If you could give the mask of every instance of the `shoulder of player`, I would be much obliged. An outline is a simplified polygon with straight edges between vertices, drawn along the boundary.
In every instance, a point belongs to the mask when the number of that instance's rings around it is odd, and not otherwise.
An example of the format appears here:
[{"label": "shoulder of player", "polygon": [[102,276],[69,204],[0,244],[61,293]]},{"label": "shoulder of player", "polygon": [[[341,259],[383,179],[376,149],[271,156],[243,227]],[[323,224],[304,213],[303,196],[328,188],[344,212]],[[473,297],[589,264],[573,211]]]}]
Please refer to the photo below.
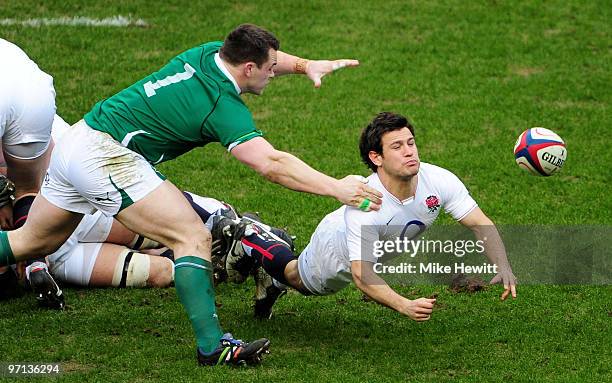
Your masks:
[{"label": "shoulder of player", "polygon": [[424,187],[423,191],[428,194],[432,193],[442,199],[442,204],[446,203],[447,200],[453,196],[455,192],[464,189],[465,186],[459,177],[449,170],[433,164],[425,163],[421,163],[421,169],[419,182],[423,182]]},{"label": "shoulder of player", "polygon": [[210,41],[212,42],[207,42],[184,51],[176,56],[179,57],[185,55],[196,55],[202,58],[206,56],[213,55],[219,51],[223,44],[221,41]]},{"label": "shoulder of player", "polygon": [[215,83],[220,93],[227,93],[231,96],[232,92],[239,99],[241,98],[235,94],[234,88],[232,82],[224,75],[222,71],[215,62],[215,56],[219,51],[223,43],[219,41],[208,42],[185,51],[178,55],[173,60],[187,63],[196,68],[197,75],[201,76],[202,80],[206,82]]},{"label": "shoulder of player", "polygon": [[[362,226],[366,225],[377,226],[383,226],[388,224],[388,220],[392,217],[387,210],[383,208],[378,211],[371,211],[365,212],[355,207],[351,207],[347,206],[345,212],[345,222],[347,225],[355,225]],[[384,200],[383,203],[384,206]]]},{"label": "shoulder of player", "polygon": [[230,94],[232,92],[220,92],[218,98],[210,115],[213,116],[213,120],[218,120],[218,118],[228,119],[228,122],[234,124],[239,120],[241,121],[246,120],[253,124],[254,123],[251,111],[242,100],[239,96]]},{"label": "shoulder of player", "polygon": [[458,179],[458,177],[451,171],[445,168],[429,163],[421,162],[420,167],[420,175],[427,179],[432,181],[437,184],[442,183],[442,184]]}]

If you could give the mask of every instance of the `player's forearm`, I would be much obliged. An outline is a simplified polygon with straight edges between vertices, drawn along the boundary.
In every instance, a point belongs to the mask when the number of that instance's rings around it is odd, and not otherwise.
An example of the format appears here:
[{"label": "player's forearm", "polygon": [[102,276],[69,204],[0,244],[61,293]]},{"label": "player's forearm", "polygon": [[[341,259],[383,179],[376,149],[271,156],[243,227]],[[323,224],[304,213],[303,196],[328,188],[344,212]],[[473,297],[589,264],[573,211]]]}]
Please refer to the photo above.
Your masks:
[{"label": "player's forearm", "polygon": [[301,74],[305,73],[306,68],[308,64],[308,60],[300,58],[300,57],[288,54],[278,50],[277,55],[277,64],[274,70],[275,76],[279,76],[289,74]]},{"label": "player's forearm", "polygon": [[396,311],[401,312],[401,304],[406,298],[397,293],[386,284],[382,285],[363,285],[357,286],[362,292],[375,301],[380,304],[390,308]]},{"label": "player's forearm", "polygon": [[268,180],[282,185],[293,190],[315,194],[319,195],[336,197],[335,193],[337,189],[338,180],[328,176],[314,169],[296,157],[286,152],[277,151],[275,158],[272,159],[265,168],[261,169],[260,173],[265,176]]},{"label": "player's forearm", "polygon": [[485,253],[488,259],[502,269],[510,267],[503,242],[495,226],[492,224],[490,225],[473,227],[472,229],[475,235],[478,240],[482,241]]},{"label": "player's forearm", "polygon": [[353,279],[357,288],[369,297],[378,303],[400,312],[401,312],[402,303],[406,300],[406,298],[395,292],[384,280],[374,273],[368,273],[367,281],[365,281],[361,274],[355,270],[353,270]]}]

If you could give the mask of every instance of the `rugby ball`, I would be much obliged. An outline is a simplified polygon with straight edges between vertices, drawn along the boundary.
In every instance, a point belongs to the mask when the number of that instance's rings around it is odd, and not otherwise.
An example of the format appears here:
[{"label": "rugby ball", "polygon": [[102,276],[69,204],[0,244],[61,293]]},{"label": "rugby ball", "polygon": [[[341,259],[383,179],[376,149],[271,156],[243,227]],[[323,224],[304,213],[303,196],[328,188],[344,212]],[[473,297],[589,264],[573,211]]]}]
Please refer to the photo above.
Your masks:
[{"label": "rugby ball", "polygon": [[516,163],[522,168],[535,175],[544,176],[549,176],[560,170],[563,166],[567,156],[567,152],[565,144],[561,137],[552,131],[541,127],[534,127],[523,132],[518,138],[514,147],[514,152]]}]

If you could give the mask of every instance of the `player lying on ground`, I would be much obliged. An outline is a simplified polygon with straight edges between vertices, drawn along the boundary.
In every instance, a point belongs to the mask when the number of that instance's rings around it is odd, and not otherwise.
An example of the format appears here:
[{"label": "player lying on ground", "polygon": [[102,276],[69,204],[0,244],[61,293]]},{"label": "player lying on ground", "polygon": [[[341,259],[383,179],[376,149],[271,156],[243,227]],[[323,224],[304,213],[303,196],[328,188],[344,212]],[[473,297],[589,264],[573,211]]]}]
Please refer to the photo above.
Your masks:
[{"label": "player lying on ground", "polygon": [[[62,247],[57,251],[41,260],[46,262],[35,262],[27,267],[26,273],[40,302],[44,306],[55,308],[63,308],[63,298],[61,291],[53,279],[54,277],[58,282],[87,287],[169,287],[174,281],[174,260],[172,252],[166,248],[160,248],[160,244],[130,231],[119,222],[98,212],[92,215],[86,215],[77,228]],[[236,218],[237,214],[232,207],[216,199],[203,197],[185,191],[184,194],[204,224],[214,233],[218,233],[224,229],[215,227],[219,218],[228,216]],[[16,225],[21,226],[27,218],[27,213],[35,196],[29,195],[21,198],[15,202]],[[31,277],[49,271],[53,276],[39,276],[33,279]]]},{"label": "player lying on ground", "polygon": [[[130,231],[118,221],[97,212],[92,215],[85,215],[78,227],[63,245],[56,252],[28,265],[20,264],[17,273],[21,279],[28,279],[41,306],[59,309],[64,308],[64,296],[56,281],[86,287],[169,287],[174,281],[174,260],[172,252],[165,248],[160,248],[160,244]],[[194,210],[209,230],[214,230],[215,217],[236,215],[234,208],[216,199],[203,197],[189,192],[183,192]],[[27,215],[36,194],[27,194],[14,201],[14,220],[16,228],[23,226],[27,219]],[[56,116],[52,131],[54,141],[59,142],[69,127],[60,117]],[[18,278],[14,276],[10,279],[15,286],[18,282]],[[8,288],[8,282],[1,287]],[[260,271],[256,276],[263,275]],[[287,235],[286,240],[292,240]]]},{"label": "player lying on ground", "polygon": [[[27,222],[21,229],[0,233],[0,266],[55,252],[75,230],[85,214],[92,214],[97,210],[108,216],[114,216],[129,229],[170,247],[176,256],[175,283],[177,293],[190,319],[196,338],[196,357],[204,365],[258,363],[270,344],[266,338],[249,344],[234,340],[221,330],[215,305],[211,259],[211,236],[178,189],[155,170],[152,165],[173,159],[198,146],[219,141],[237,159],[272,181],[294,190],[333,197],[344,203],[357,206],[367,199],[372,201],[372,209],[378,209],[381,194],[350,175],[340,181],[317,171],[290,154],[274,149],[255,126],[251,113],[241,98],[241,93],[261,94],[274,75],[305,74],[319,87],[322,77],[342,67],[358,65],[355,60],[305,60],[279,51],[279,41],[270,33],[254,25],[241,25],[229,34],[224,42],[211,42],[189,50],[172,59],[166,66],[111,97],[96,104],[54,149],[49,168],[40,193],[35,199]],[[166,209],[157,209],[161,200]]]},{"label": "player lying on ground", "polygon": [[460,180],[451,172],[431,164],[420,162],[412,126],[404,116],[385,112],[378,115],[361,134],[360,151],[363,160],[373,172],[368,178],[368,184],[381,192],[385,202],[379,211],[366,213],[357,208],[344,206],[326,216],[320,223],[298,259],[286,244],[267,230],[266,226],[243,219],[241,223],[234,226],[233,240],[228,240],[227,271],[230,276],[247,272],[252,265],[261,265],[277,282],[268,287],[269,299],[258,308],[258,314],[265,317],[271,315],[271,306],[281,293],[282,284],[289,285],[304,294],[325,295],[334,293],[347,286],[352,280],[360,290],[376,301],[418,321],[429,320],[436,299],[420,298],[412,301],[396,293],[373,270],[374,263],[383,262],[398,254],[384,255],[381,260],[374,256],[374,242],[380,240],[393,240],[402,234],[394,228],[401,228],[406,238],[413,238],[434,223],[442,208],[463,225],[471,229],[479,240],[484,240],[484,249],[489,260],[499,266],[499,272],[490,283],[503,283],[504,289],[500,299],[506,299],[509,294],[516,298],[516,281],[507,258],[502,241],[492,221],[483,213]]}]

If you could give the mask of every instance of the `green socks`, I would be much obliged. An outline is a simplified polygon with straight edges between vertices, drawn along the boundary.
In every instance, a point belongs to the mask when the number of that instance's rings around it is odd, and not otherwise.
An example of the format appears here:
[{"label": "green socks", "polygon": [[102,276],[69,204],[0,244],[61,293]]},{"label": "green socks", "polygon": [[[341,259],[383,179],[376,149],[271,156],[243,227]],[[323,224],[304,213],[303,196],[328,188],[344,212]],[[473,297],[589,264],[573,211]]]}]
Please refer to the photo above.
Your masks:
[{"label": "green socks", "polygon": [[4,266],[8,266],[16,263],[13,253],[8,240],[8,236],[6,231],[0,231],[0,267]]},{"label": "green socks", "polygon": [[218,345],[223,333],[220,327],[215,305],[215,295],[212,275],[213,271],[213,267],[210,262],[198,257],[192,256],[185,256],[176,260],[175,269],[175,284],[177,293],[188,315],[195,333],[198,346],[202,351],[207,353],[213,351]]}]

